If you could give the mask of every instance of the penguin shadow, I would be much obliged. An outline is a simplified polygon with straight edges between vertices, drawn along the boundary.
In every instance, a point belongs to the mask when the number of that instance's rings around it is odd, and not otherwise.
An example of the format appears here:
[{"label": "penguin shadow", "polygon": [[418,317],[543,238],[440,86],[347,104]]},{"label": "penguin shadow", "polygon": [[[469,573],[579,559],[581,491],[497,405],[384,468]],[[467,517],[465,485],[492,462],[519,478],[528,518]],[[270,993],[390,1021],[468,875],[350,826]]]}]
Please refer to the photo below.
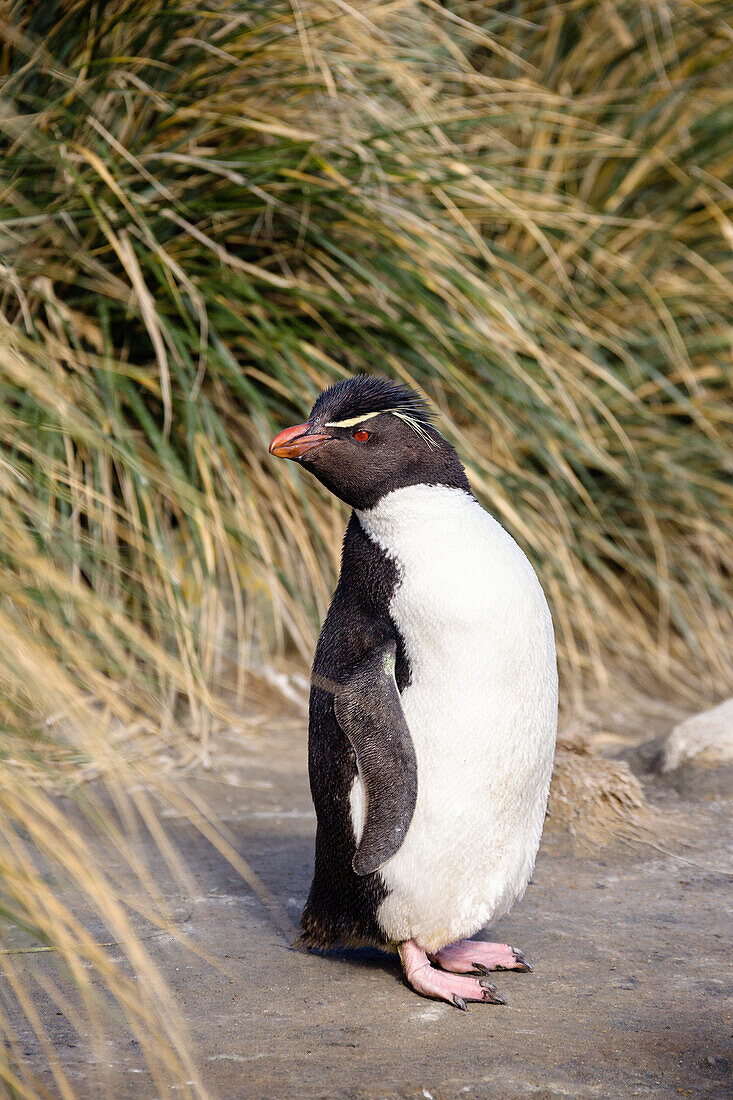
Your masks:
[{"label": "penguin shadow", "polygon": [[[237,837],[237,851],[256,874],[292,927],[292,933],[288,938],[288,948],[295,954],[324,959],[336,967],[367,972],[380,971],[403,983],[403,976],[397,953],[371,946],[343,947],[328,949],[305,947],[297,939],[300,915],[311,884],[314,858],[314,839],[303,835],[246,831]],[[218,870],[230,893],[252,897],[252,889],[242,878],[233,887],[231,866],[222,860]]]},{"label": "penguin shadow", "polygon": [[404,985],[404,977],[397,953],[373,947],[365,946],[363,947],[340,947],[327,950],[316,948],[299,948],[300,951],[305,951],[308,955],[319,957],[345,969],[354,970],[370,974],[379,971]]}]

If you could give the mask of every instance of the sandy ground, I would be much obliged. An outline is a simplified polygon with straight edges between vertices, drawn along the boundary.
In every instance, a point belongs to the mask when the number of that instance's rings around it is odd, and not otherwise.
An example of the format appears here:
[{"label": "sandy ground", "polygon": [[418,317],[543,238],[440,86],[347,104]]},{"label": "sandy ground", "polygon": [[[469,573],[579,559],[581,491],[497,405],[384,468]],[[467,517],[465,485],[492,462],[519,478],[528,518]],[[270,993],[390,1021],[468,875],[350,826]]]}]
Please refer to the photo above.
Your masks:
[{"label": "sandy ground", "polygon": [[[146,944],[178,996],[207,1087],[216,1098],[360,1098],[364,1100],[544,1097],[733,1097],[730,876],[732,848],[729,805],[719,771],[708,783],[691,770],[674,781],[647,778],[647,792],[672,826],[658,847],[618,845],[580,855],[568,836],[548,830],[525,898],[491,935],[522,948],[535,968],[534,974],[498,973],[494,979],[508,1006],[470,1006],[467,1013],[418,997],[405,985],[395,959],[372,952],[323,957],[293,951],[265,909],[226,862],[182,820],[168,816],[167,827],[187,859],[196,883],[195,896],[187,896],[159,869],[160,880],[187,937],[216,961],[208,966],[163,933]],[[293,723],[254,744],[224,741],[213,771],[188,779],[234,834],[240,849],[294,924],[309,887],[315,821],[307,788],[304,731]],[[177,1092],[157,1093],[129,1036],[112,1039],[101,1056],[81,1041],[64,1018],[49,1007],[46,1024],[78,1097],[145,1098]],[[38,1040],[22,1030],[21,1052],[55,1096]],[[637,768],[648,766],[653,751],[632,754]],[[144,842],[151,864],[157,859],[152,842]]]}]

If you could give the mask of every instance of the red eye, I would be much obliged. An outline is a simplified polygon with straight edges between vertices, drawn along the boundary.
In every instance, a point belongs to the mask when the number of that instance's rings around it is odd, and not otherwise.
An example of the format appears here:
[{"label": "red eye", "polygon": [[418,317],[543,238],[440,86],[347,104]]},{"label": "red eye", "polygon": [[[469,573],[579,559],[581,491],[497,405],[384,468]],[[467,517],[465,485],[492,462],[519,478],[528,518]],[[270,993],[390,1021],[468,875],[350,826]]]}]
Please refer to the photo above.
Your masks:
[{"label": "red eye", "polygon": [[369,438],[371,434],[367,431],[362,429],[357,431],[353,433],[353,437],[356,441],[361,442],[366,442]]}]

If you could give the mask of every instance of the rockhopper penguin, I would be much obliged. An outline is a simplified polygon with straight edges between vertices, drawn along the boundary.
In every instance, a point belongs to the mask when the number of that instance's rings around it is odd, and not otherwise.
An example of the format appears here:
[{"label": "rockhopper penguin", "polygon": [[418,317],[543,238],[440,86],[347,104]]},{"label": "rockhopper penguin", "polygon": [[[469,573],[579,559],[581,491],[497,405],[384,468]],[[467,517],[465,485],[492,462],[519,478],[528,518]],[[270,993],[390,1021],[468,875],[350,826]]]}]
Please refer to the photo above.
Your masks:
[{"label": "rockhopper penguin", "polygon": [[530,970],[521,952],[507,945],[467,939],[507,912],[529,883],[541,836],[551,772],[557,724],[557,671],[551,615],[536,575],[516,541],[476,501],[456,451],[435,429],[426,406],[410,388],[380,377],[360,375],[332,385],[319,396],[306,423],[283,430],[270,443],[271,454],[296,460],[353,509],[344,538],[340,578],[317,645],[311,683],[309,727],[309,774],[317,821],[314,879],[301,919],[301,941],[313,947],[366,944],[397,947],[409,983],[418,992],[466,1008],[466,1001],[504,1002],[482,975],[499,969]]}]

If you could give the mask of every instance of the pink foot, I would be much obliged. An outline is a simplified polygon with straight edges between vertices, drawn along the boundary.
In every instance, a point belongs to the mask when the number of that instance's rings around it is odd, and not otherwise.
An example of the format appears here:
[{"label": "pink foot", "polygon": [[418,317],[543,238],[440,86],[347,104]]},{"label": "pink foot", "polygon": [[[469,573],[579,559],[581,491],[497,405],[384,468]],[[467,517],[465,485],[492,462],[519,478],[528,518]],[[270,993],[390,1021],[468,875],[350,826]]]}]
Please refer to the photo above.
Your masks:
[{"label": "pink foot", "polygon": [[494,986],[486,981],[446,974],[432,967],[428,956],[412,939],[399,945],[399,952],[408,982],[415,991],[425,996],[444,1000],[464,1011],[468,1010],[466,1001],[500,1004],[506,1003]]},{"label": "pink foot", "polygon": [[493,970],[514,970],[527,973],[533,969],[526,961],[522,952],[508,945],[481,941],[461,940],[429,956],[432,961],[445,970],[455,973],[466,973],[477,972],[486,974]]}]

